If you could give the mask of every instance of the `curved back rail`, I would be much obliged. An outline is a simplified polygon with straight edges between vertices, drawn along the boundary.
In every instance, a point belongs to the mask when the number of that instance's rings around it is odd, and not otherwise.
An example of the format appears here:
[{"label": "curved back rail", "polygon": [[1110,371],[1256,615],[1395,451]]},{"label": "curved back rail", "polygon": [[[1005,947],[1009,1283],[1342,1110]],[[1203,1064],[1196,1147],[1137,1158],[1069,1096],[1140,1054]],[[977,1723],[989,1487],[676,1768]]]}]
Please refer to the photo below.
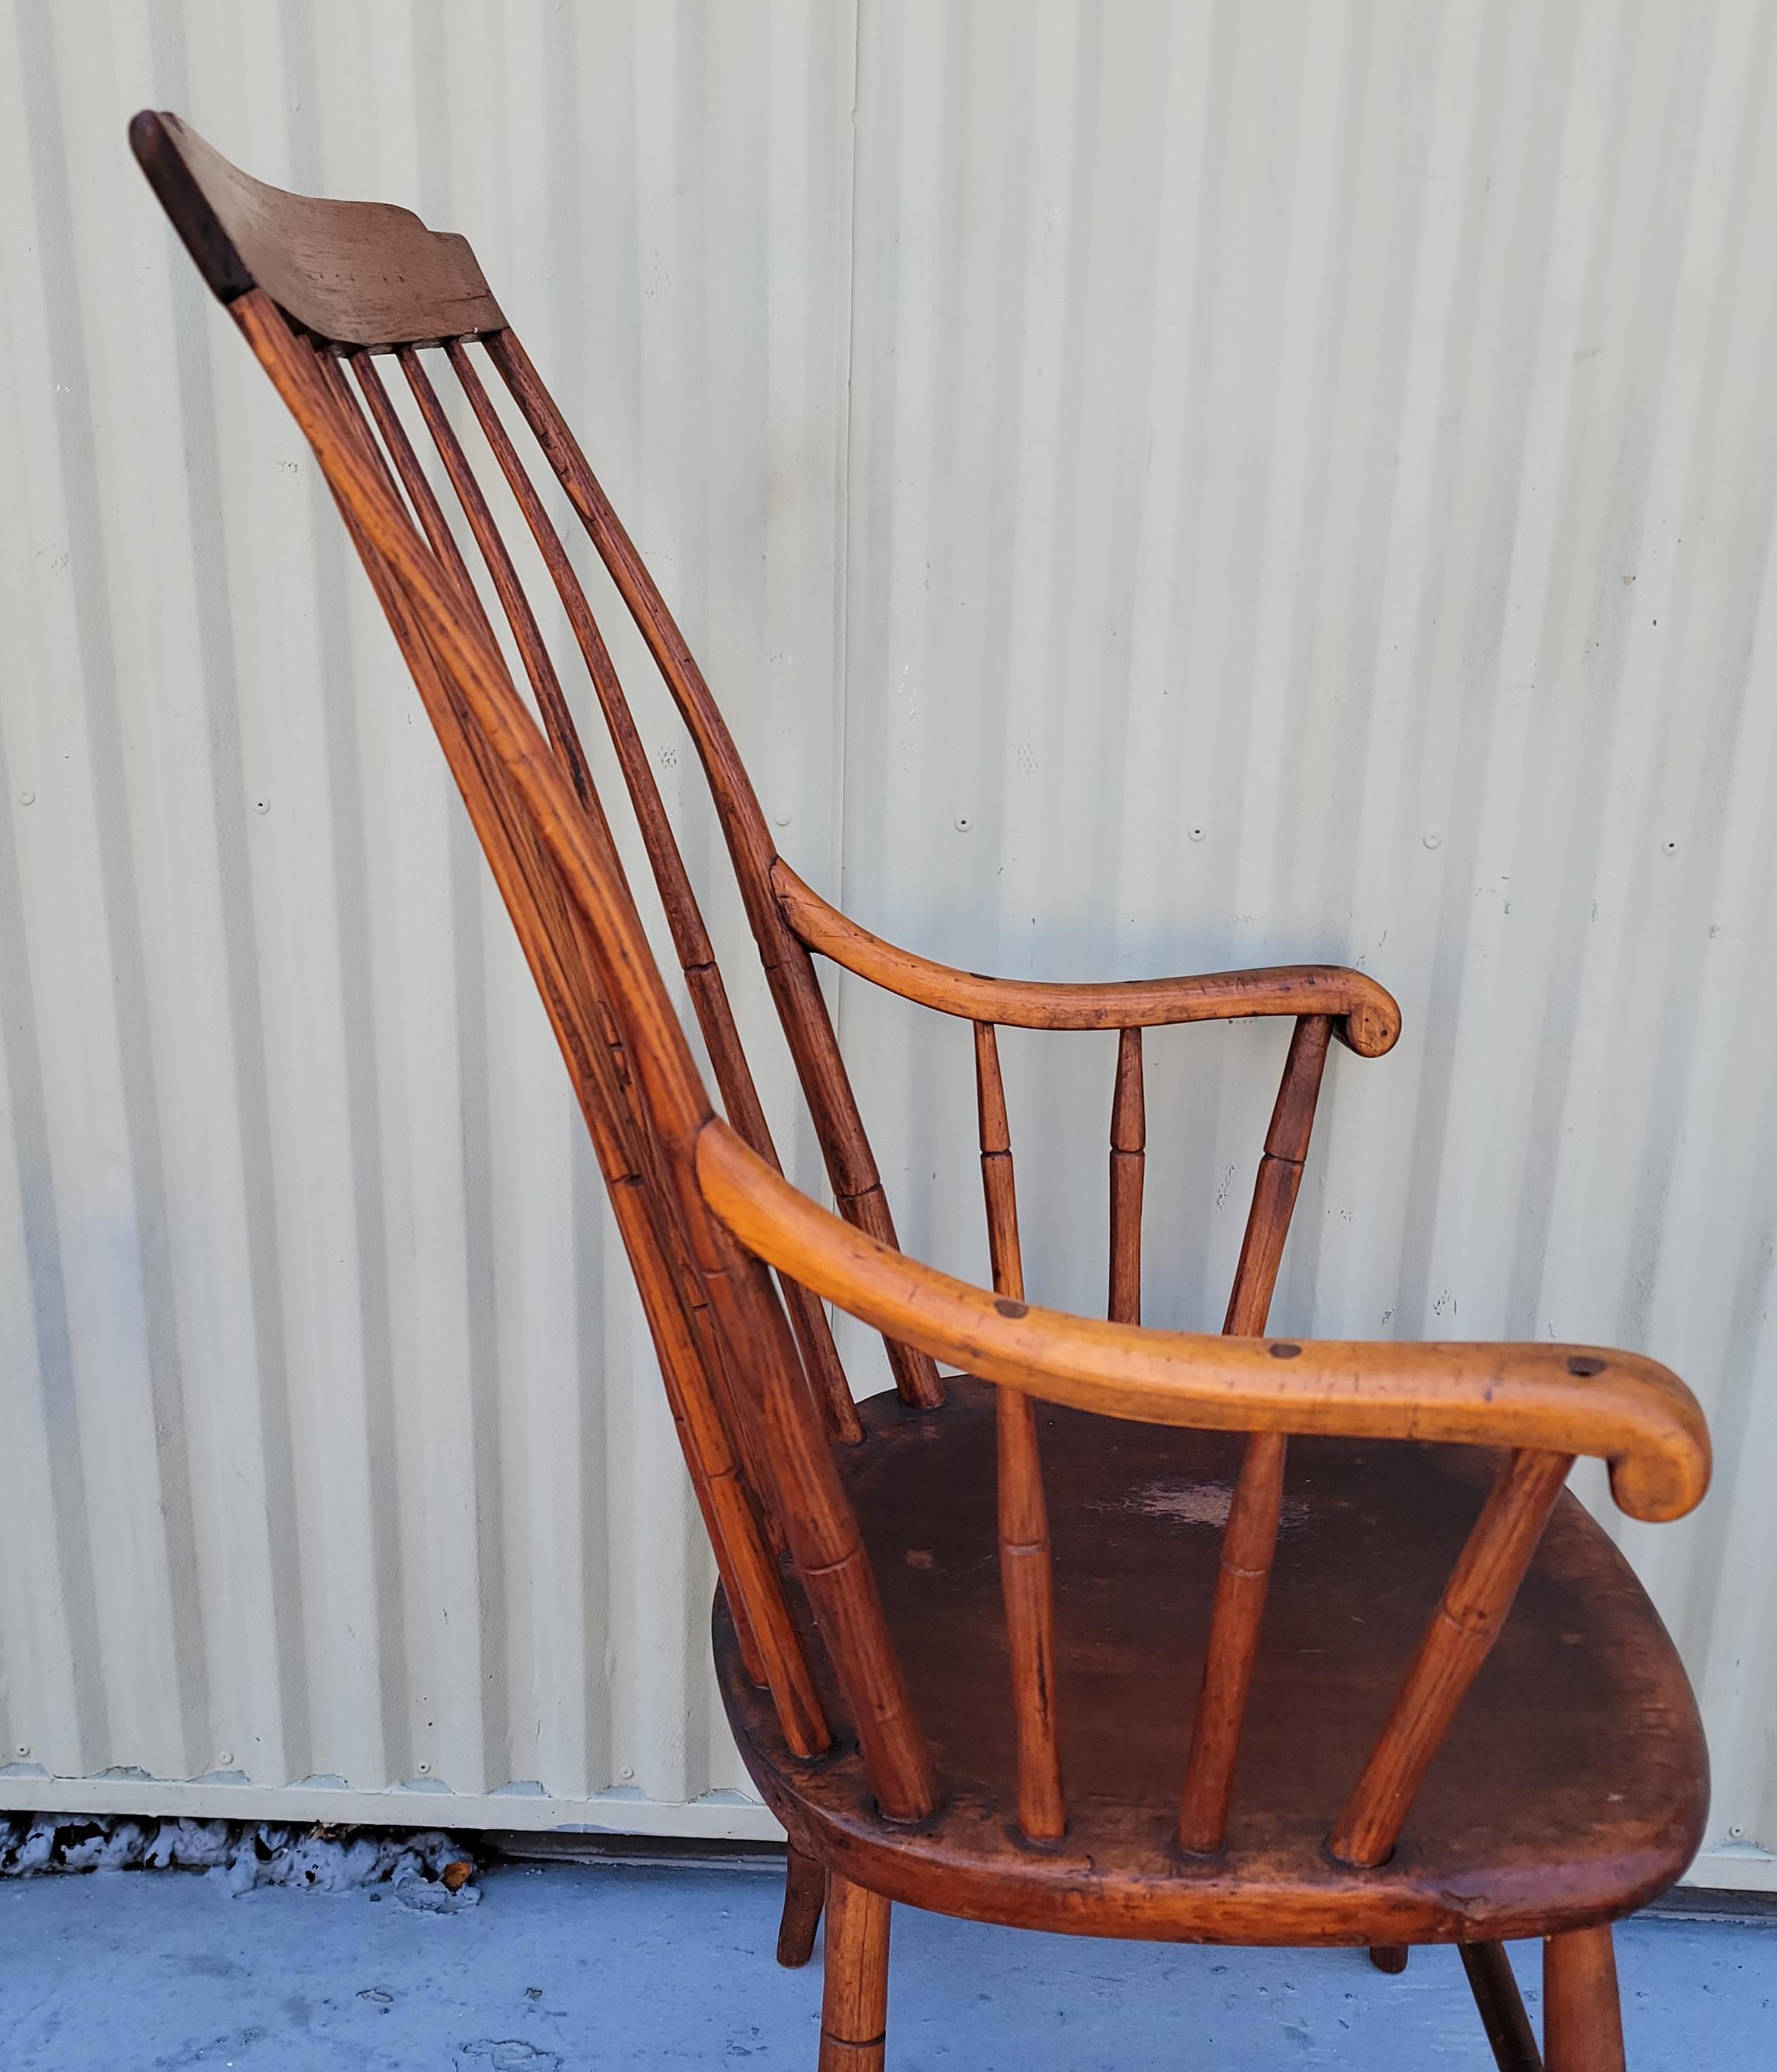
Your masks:
[{"label": "curved back rail", "polygon": [[[1511,1449],[1328,1848],[1351,1864],[1380,1864],[1511,1603],[1574,1455],[1606,1457],[1619,1502],[1643,1517],[1678,1515],[1702,1494],[1708,1445],[1689,1394],[1653,1364],[1577,1348],[1304,1346],[1262,1338],[1331,1038],[1377,1056],[1399,1030],[1392,1001],[1362,975],[1316,966],[1126,986],[1058,988],[980,980],[897,952],[837,915],[776,857],[734,744],[658,591],[461,240],[433,234],[405,212],[290,197],[247,179],[171,117],[139,116],[131,130],[137,154],[180,233],[311,442],[434,727],[524,950],[576,1090],[640,1292],[750,1677],[771,1692],[787,1750],[808,1758],[831,1746],[834,1732],[785,1594],[775,1551],[792,1557],[884,1816],[928,1819],[942,1795],[828,1444],[862,1437],[821,1304],[829,1299],[883,1332],[903,1398],[921,1408],[942,1402],[939,1358],[999,1384],[998,1532],[1017,1724],[1018,1826],[1036,1843],[1065,1832],[1050,1548],[1034,1402],[1248,1433],[1225,1538],[1178,1822],[1183,1849],[1220,1848],[1277,1531],[1288,1432],[1442,1438]],[[1145,1128],[1141,1030],[1167,1022],[1283,1013],[1296,1018],[1220,1340],[1140,1330]],[[783,1178],[707,932],[607,646],[569,557],[467,347],[484,347],[630,610],[696,745],[841,1210],[830,1218]],[[975,1290],[903,1257],[814,972],[812,951],[974,1024],[981,1157],[995,1290]],[[1109,1322],[1098,1325],[1026,1305],[997,1024],[1119,1031],[1110,1133]],[[730,1123],[717,1120],[648,946],[554,662],[469,455],[418,347],[437,345],[543,559],[599,702]],[[467,563],[372,353],[393,353],[479,557],[529,684],[535,714],[514,686]]]}]

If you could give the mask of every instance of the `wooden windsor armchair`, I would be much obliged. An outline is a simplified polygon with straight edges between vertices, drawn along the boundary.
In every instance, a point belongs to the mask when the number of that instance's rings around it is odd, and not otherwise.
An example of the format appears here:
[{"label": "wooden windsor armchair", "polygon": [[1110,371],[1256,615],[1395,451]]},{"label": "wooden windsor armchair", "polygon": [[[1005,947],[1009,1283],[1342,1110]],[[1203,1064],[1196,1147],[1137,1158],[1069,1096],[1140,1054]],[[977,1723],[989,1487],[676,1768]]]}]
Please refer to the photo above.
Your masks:
[{"label": "wooden windsor armchair", "polygon": [[[1696,1705],[1668,1635],[1623,1560],[1562,1486],[1576,1456],[1603,1458],[1618,1504],[1643,1520],[1683,1516],[1707,1486],[1709,1441],[1695,1401],[1672,1374],[1638,1356],[1573,1346],[1310,1342],[1266,1338],[1267,1313],[1331,1042],[1376,1058],[1398,1034],[1395,1003],[1361,973],[1318,965],[1104,986],[1004,982],[948,969],[878,940],[817,896],[778,857],[732,740],[665,604],[462,240],[431,232],[404,210],[293,197],[249,179],[172,116],[142,113],[130,139],[156,195],[311,442],[443,747],[559,1038],[631,1265],[719,1572],[714,1656],[730,1720],[750,1771],[791,1838],[781,1958],[804,1963],[828,1914],[821,2066],[882,2065],[891,1902],[1065,1932],[1185,1941],[1357,1946],[1393,1969],[1414,1942],[1458,1943],[1499,2066],[1600,2072],[1623,2063],[1610,1924],[1676,1881],[1701,1840],[1708,1773]],[[1222,1337],[1141,1328],[1142,1029],[1211,1018],[1294,1018]],[[783,1178],[698,906],[594,611],[480,368],[503,383],[637,623],[697,749],[839,1206],[831,1215]],[[903,1256],[816,976],[812,953],[974,1027],[982,1176],[995,1287],[976,1288]],[[1107,1321],[1026,1305],[996,1027],[1117,1030]],[[716,1116],[644,933],[557,667],[421,347],[442,354],[541,553],[609,733],[727,1118]],[[522,660],[533,703],[514,687],[455,532],[382,373],[391,360],[410,393]],[[823,1304],[883,1332],[896,1388],[854,1406]],[[1502,1942],[1545,1937],[1545,2056],[1540,2058]]]}]

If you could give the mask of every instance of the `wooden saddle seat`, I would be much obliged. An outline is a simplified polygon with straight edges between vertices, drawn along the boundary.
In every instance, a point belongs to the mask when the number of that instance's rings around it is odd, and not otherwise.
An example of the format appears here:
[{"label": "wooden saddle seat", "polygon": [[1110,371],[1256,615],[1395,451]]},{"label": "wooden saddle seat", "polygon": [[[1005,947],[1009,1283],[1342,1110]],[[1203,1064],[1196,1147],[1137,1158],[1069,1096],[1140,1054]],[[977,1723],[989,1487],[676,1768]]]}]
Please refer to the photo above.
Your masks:
[{"label": "wooden saddle seat", "polygon": [[841,1472],[878,1580],[886,1617],[948,1794],[940,1812],[913,1827],[882,1819],[854,1741],[813,1764],[784,1761],[769,1703],[744,1675],[722,1600],[715,1605],[716,1659],[730,1724],[761,1794],[808,1851],[885,1894],[961,1915],[1052,1930],[1185,1941],[1365,1945],[1541,1935],[1629,1913],[1680,1877],[1700,1843],[1707,1800],[1702,1730],[1677,1654],[1640,1585],[1603,1530],[1570,1495],[1557,1503],[1512,1614],[1433,1766],[1391,1858],[1363,1871],[1331,1859],[1325,1840],[1491,1482],[1495,1462],[1468,1448],[1322,1438],[1295,1441],[1224,1850],[1195,1857],[1174,1845],[1183,1740],[1201,1681],[1208,1610],[1242,1448],[1232,1435],[1142,1426],[1047,1406],[1039,1414],[1054,1558],[1055,1698],[1068,1823],[1059,1841],[1033,1846],[1017,1831],[1017,1758],[995,1536],[993,1391],[964,1376],[948,1376],[944,1408],[922,1415],[886,1392],[860,1405],[869,1442],[841,1456]]}]

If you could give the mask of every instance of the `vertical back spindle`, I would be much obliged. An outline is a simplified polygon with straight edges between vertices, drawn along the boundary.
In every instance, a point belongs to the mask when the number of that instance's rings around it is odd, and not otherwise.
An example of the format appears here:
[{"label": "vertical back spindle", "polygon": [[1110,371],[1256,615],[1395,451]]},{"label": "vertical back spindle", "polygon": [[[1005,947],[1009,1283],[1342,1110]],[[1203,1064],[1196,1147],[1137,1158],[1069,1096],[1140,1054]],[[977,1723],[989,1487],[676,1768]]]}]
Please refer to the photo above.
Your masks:
[{"label": "vertical back spindle", "polygon": [[[812,958],[785,922],[771,884],[775,849],[750,779],[698,666],[651,574],[590,467],[577,439],[513,332],[502,329],[481,340],[609,572],[688,729],[704,770],[779,1016],[816,1128],[838,1207],[849,1221],[886,1244],[897,1246],[894,1222]],[[934,1361],[919,1349],[884,1339],[902,1400],[919,1408],[937,1408],[945,1398]]]},{"label": "vertical back spindle", "polygon": [[[1214,1853],[1224,1842],[1234,1774],[1281,1513],[1286,1445],[1285,1434],[1269,1432],[1250,1435],[1236,1487],[1224,1542],[1178,1819],[1178,1845],[1193,1853]],[[1331,1031],[1330,1017],[1301,1017],[1295,1026],[1261,1160],[1224,1327],[1228,1334],[1252,1336],[1263,1334],[1306,1155]]]},{"label": "vertical back spindle", "polygon": [[[700,1029],[730,1120],[745,1141],[778,1172],[782,1170],[709,935],[640,736],[601,631],[561,541],[463,343],[452,341],[446,354],[545,562],[586,667],[625,785]],[[848,1445],[861,1441],[863,1433],[825,1312],[817,1301],[796,1283],[779,1276],[798,1345],[832,1436]]]},{"label": "vertical back spindle", "polygon": [[[810,1757],[829,1745],[830,1736],[729,1434],[729,1418],[718,1402],[685,1309],[686,1276],[668,1263],[675,1252],[663,1226],[664,1198],[640,1184],[632,1124],[603,1045],[586,1040],[600,1012],[566,890],[511,798],[501,771],[466,724],[464,710],[386,566],[337,491],[336,501],[434,724],[535,976],[575,1085],[654,1340],[671,1408],[731,1607],[750,1675],[771,1688],[788,1745]],[[398,499],[388,462],[333,360],[315,353],[311,372],[360,462]],[[455,582],[467,582],[467,571],[442,553],[438,561]],[[608,842],[602,817],[591,813],[590,825]],[[301,370],[293,339],[290,376]]]},{"label": "vertical back spindle", "polygon": [[1141,1314],[1141,1231],[1146,1143],[1142,1036],[1140,1028],[1121,1030],[1110,1133],[1109,1174],[1109,1276],[1108,1317],[1111,1322],[1139,1324]]},{"label": "vertical back spindle", "polygon": [[[1031,1840],[1055,1840],[1066,1831],[1065,1800],[1060,1772],[1054,1684],[1052,1556],[1034,1404],[1018,1390],[1000,1389],[997,1396],[997,1494],[999,1556],[1011,1670],[1017,1743],[1019,1827]],[[994,1287],[1003,1299],[1022,1303],[1024,1289],[1009,1128],[995,1030],[990,1023],[973,1024],[981,1172]]]}]

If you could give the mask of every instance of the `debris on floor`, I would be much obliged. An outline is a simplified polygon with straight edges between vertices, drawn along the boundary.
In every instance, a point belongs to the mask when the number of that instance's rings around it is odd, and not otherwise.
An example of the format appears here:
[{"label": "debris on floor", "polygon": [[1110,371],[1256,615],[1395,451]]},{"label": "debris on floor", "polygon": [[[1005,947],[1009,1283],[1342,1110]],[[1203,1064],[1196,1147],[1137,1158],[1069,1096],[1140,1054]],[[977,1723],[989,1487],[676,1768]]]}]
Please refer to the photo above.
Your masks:
[{"label": "debris on floor", "polygon": [[202,1871],[237,1894],[264,1886],[290,1886],[329,1893],[385,1885],[399,1903],[419,1911],[450,1913],[479,1903],[474,1860],[459,1840],[444,1832],[100,1815],[0,1814],[0,1879],[103,1870],[181,1868]]}]

